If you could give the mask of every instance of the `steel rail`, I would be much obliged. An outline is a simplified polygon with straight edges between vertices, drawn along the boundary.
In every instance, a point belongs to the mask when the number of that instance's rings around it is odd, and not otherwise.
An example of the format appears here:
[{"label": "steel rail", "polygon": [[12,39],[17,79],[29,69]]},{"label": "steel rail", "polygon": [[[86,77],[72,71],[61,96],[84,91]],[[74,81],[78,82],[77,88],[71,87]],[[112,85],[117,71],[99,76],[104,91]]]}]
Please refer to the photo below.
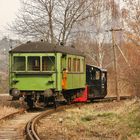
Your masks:
[{"label": "steel rail", "polygon": [[36,130],[36,125],[40,122],[38,121],[44,117],[46,117],[53,114],[54,113],[60,112],[65,110],[66,109],[72,108],[74,107],[78,107],[78,105],[73,104],[71,105],[67,105],[61,106],[56,109],[54,109],[48,110],[44,112],[39,114],[39,115],[36,116],[27,123],[25,129],[26,139],[29,140],[40,140],[40,138]]},{"label": "steel rail", "polygon": [[[29,140],[40,140],[40,138],[36,130],[36,125],[40,122],[38,121],[44,117],[46,117],[53,114],[54,113],[60,112],[65,110],[68,109],[81,106],[86,104],[82,103],[78,103],[80,104],[72,104],[70,105],[60,106],[56,109],[54,109],[48,110],[44,112],[39,114],[39,115],[36,116],[26,124],[25,131],[26,135],[26,139]],[[101,101],[105,102],[109,102],[114,100],[118,100],[117,99],[116,97],[107,97],[106,99],[105,97],[103,101],[103,99],[95,100],[96,103],[96,101],[99,102],[103,102]],[[121,96],[120,100],[131,99],[133,98],[129,96]]]},{"label": "steel rail", "polygon": [[6,120],[10,118],[12,118],[17,115],[20,114],[24,113],[25,111],[25,109],[23,109],[18,111],[17,111],[13,113],[7,115],[1,118],[0,117],[0,121]]},{"label": "steel rail", "polygon": [[[111,102],[116,100],[117,102],[117,97],[106,97],[102,99],[98,98],[100,99],[96,98],[98,99],[94,99],[90,102],[94,103],[95,101],[96,103],[101,102]],[[135,98],[132,96],[120,96],[120,100],[123,100]],[[87,102],[87,103],[91,103],[89,102],[91,101]]]}]

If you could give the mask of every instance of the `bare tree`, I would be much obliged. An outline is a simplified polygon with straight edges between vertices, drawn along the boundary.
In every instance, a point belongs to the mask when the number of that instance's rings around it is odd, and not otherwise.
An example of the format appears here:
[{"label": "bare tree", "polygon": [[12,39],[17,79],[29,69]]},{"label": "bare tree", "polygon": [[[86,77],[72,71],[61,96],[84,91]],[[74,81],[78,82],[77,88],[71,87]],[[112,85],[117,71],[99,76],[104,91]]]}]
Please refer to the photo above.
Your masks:
[{"label": "bare tree", "polygon": [[107,16],[109,11],[108,10],[106,7],[106,5],[105,1],[101,0],[97,0],[96,3],[97,7],[96,5],[96,12],[97,10],[100,14],[97,15],[93,18],[94,17],[90,17],[94,19],[92,19],[92,21],[94,29],[94,35],[95,33],[94,39],[97,47],[96,50],[97,50],[96,52],[97,60],[96,58],[97,62],[97,65],[101,67],[103,67],[103,62],[105,54],[104,44],[106,40],[105,26],[106,27],[107,27],[108,19],[106,16]]},{"label": "bare tree", "polygon": [[44,38],[50,41],[53,45],[56,41],[60,41],[64,43],[64,45],[67,41],[72,30],[72,29],[76,23],[82,20],[85,20],[90,16],[88,12],[87,12],[89,8],[93,2],[87,2],[88,0],[38,0],[32,0],[28,1],[26,0],[22,0],[22,6],[23,4],[22,10],[21,10],[12,26],[12,28],[15,32],[15,33],[19,34],[23,36],[32,36],[38,38]]},{"label": "bare tree", "polygon": [[[105,53],[105,49],[106,51],[104,44],[109,41],[106,34],[105,29],[108,28],[109,22],[108,22],[110,19],[109,12],[110,12],[108,7],[106,1],[102,0],[94,0],[94,3],[92,3],[90,8],[89,11],[89,12],[91,16],[85,21],[81,23],[80,21],[80,24],[78,33],[76,33],[76,40],[78,40],[74,42],[76,42],[80,39],[77,38],[80,38],[81,40],[79,43],[80,47],[85,46],[85,48],[83,48],[86,54],[92,61],[92,63],[96,65],[101,67],[105,66],[103,62],[104,61]],[[81,46],[80,44],[81,41]],[[84,44],[86,45],[83,45]]]},{"label": "bare tree", "polygon": [[138,46],[140,46],[140,1],[138,0],[126,0],[124,1],[125,5],[122,10],[123,23],[125,31],[125,36],[127,40],[128,42],[128,40],[132,42]]},{"label": "bare tree", "polygon": [[138,74],[139,76],[140,67],[139,63],[140,55],[140,1],[138,0],[124,0],[124,4],[125,3],[122,9],[122,18],[124,31],[123,38],[124,36],[125,45],[124,45],[127,50],[125,48],[125,53],[128,60],[129,60],[130,68],[129,70],[131,70],[129,76],[129,80],[131,84],[132,87],[132,84],[135,90],[135,94],[133,95],[138,95],[139,93],[140,82],[139,78]]}]

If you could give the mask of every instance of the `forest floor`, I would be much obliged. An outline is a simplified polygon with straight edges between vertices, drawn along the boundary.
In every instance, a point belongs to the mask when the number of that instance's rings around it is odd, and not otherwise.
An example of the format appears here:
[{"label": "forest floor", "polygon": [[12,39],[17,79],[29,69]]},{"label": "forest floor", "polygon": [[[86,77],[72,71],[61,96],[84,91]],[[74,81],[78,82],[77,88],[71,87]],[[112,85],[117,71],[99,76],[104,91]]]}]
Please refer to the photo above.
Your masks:
[{"label": "forest floor", "polygon": [[41,139],[60,140],[114,140],[140,140],[140,99],[130,99],[132,100],[127,100],[118,102],[114,101],[115,102],[97,103],[90,104],[77,108],[73,109],[69,109],[64,112],[60,112],[52,115],[47,118],[42,119],[40,122],[40,126],[38,127],[38,131],[41,136]]}]

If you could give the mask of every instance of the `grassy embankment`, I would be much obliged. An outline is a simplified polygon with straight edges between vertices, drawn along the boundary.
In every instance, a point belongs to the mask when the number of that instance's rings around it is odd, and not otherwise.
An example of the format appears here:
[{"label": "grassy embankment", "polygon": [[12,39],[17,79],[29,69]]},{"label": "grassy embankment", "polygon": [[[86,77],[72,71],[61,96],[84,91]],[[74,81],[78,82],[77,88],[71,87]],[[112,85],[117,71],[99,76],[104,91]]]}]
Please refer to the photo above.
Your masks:
[{"label": "grassy embankment", "polygon": [[[76,139],[84,139],[82,140],[90,139],[117,140],[135,140],[140,139],[140,100],[128,100],[126,101],[115,102],[109,103],[96,103],[88,105],[87,106],[75,109],[70,109],[65,112],[53,115],[47,120],[45,120],[44,124],[48,124],[46,126],[42,127],[45,130],[39,130],[41,131],[45,134],[49,135],[50,139],[52,138],[56,138],[71,139],[69,140]],[[41,138],[45,139],[45,136]]]}]

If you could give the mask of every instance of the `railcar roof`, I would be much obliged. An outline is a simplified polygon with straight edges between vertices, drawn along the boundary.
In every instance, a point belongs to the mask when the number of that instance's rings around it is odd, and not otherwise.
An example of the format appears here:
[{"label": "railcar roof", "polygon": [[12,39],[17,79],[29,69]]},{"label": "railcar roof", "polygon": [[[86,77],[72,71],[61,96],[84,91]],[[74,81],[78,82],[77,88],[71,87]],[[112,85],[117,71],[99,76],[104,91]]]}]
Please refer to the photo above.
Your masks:
[{"label": "railcar roof", "polygon": [[108,72],[107,71],[107,69],[104,69],[100,67],[94,65],[86,64],[86,66],[93,67],[101,70],[102,71]]},{"label": "railcar roof", "polygon": [[10,51],[11,54],[11,52],[14,53],[52,53],[56,52],[65,53],[77,55],[82,56],[84,56],[83,53],[72,47],[57,45],[53,47],[52,45],[51,47],[51,44],[47,42],[27,42],[29,43],[22,44],[15,48]]}]

